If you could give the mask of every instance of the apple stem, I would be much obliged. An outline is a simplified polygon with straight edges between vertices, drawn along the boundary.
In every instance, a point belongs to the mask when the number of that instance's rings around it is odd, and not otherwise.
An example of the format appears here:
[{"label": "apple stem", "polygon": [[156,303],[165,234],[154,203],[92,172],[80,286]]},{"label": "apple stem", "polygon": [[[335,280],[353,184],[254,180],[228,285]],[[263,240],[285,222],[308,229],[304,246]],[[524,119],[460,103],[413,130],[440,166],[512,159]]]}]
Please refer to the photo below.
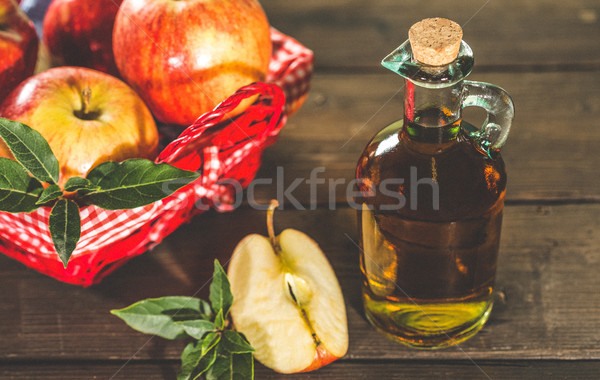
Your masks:
[{"label": "apple stem", "polygon": [[279,254],[281,250],[278,241],[277,237],[275,236],[273,222],[273,217],[275,209],[279,206],[278,200],[272,199],[267,212],[267,225],[269,237],[272,245],[276,253]]},{"label": "apple stem", "polygon": [[91,98],[92,91],[90,87],[88,86],[87,86],[83,88],[82,93],[82,106],[81,113],[85,116],[88,112],[89,105]]}]

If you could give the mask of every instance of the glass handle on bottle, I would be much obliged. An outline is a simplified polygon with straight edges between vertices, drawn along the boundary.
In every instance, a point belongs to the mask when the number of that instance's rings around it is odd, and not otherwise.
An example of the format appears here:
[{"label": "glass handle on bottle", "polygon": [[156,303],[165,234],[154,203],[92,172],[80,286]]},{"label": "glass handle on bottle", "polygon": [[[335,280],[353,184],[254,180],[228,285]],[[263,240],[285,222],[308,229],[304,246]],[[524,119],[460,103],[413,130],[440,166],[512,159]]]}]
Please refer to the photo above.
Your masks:
[{"label": "glass handle on bottle", "polygon": [[491,158],[493,151],[497,151],[505,144],[514,116],[514,106],[511,98],[506,91],[499,87],[488,83],[471,81],[464,81],[462,108],[474,106],[482,108],[487,111],[487,117],[480,130],[468,130],[469,134]]}]

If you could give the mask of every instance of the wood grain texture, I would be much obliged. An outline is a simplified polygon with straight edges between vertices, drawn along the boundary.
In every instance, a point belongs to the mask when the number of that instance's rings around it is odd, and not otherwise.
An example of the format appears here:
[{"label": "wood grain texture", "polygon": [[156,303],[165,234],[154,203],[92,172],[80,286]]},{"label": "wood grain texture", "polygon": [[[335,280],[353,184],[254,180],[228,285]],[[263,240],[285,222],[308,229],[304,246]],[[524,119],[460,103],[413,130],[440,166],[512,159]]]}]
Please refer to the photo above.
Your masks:
[{"label": "wood grain texture", "polygon": [[[507,196],[508,201],[600,201],[600,155],[597,148],[600,144],[600,87],[590,83],[600,83],[600,71],[585,73],[515,73],[510,75],[493,73],[473,73],[469,79],[493,83],[506,89],[512,95],[516,109],[516,116],[507,142],[502,151],[509,177]],[[367,143],[378,130],[403,116],[403,78],[383,72],[379,75],[317,74],[312,83],[312,90],[305,105],[286,125],[277,144],[266,151],[259,178],[280,178],[270,185],[258,184],[251,198],[264,203],[276,195],[282,196],[282,189],[291,190],[289,199],[294,198],[307,209],[312,198],[321,206],[327,207],[329,201],[347,203],[347,184],[353,179],[357,159]],[[323,172],[317,174],[323,183],[315,186],[311,196],[311,188],[306,182],[314,168],[323,168]],[[466,119],[479,126],[483,121],[481,114],[467,108]],[[344,181],[333,187],[334,180]]]},{"label": "wood grain texture", "polygon": [[[571,361],[567,362],[549,361],[536,362],[508,361],[500,363],[482,362],[477,363],[458,361],[460,362],[403,361],[379,362],[362,361],[360,362],[336,362],[313,373],[284,375],[276,373],[260,365],[256,366],[255,378],[261,380],[292,380],[311,379],[338,380],[342,379],[363,380],[385,379],[404,380],[458,379],[471,380],[490,379],[498,380],[529,379],[533,380],[564,379],[584,380],[589,379],[597,379],[597,375],[600,370],[600,361]],[[0,378],[8,380],[27,380],[31,379],[64,380],[97,379],[125,380],[136,379],[152,380],[167,379],[175,379],[179,364],[175,360],[146,362],[131,362],[123,367],[121,363],[107,362],[58,362],[54,364],[43,363],[33,366],[26,364],[18,364],[0,365]]]},{"label": "wood grain texture", "polygon": [[[600,312],[600,236],[596,233],[600,227],[600,205],[566,205],[562,206],[515,206],[506,208],[497,281],[499,296],[488,325],[475,337],[456,348],[438,351],[411,350],[389,340],[371,328],[362,313],[354,210],[279,211],[274,217],[277,230],[289,227],[303,230],[320,243],[336,271],[346,299],[350,334],[350,348],[346,359],[361,360],[433,359],[446,360],[600,359],[598,316]],[[135,332],[109,313],[110,309],[123,307],[144,298],[172,295],[194,295],[206,298],[214,257],[226,264],[235,246],[245,235],[255,232],[266,234],[264,212],[246,209],[225,214],[209,213],[180,228],[154,250],[129,262],[99,285],[86,289],[63,284],[32,271],[5,257],[0,257],[0,316],[0,360],[101,359],[121,360],[134,359],[178,359],[184,343],[167,341]]]},{"label": "wood grain texture", "polygon": [[271,23],[285,33],[292,35],[315,52],[317,68],[336,70],[358,68],[376,68],[379,61],[396,47],[408,39],[408,30],[412,24],[428,17],[444,17],[455,21],[463,27],[464,38],[474,50],[478,66],[513,70],[517,67],[591,66],[598,68],[600,64],[600,50],[596,48],[600,35],[600,4],[594,0],[577,0],[566,2],[558,2],[551,0],[519,0],[497,1],[471,0],[450,2],[441,0],[424,1],[414,0],[403,1],[389,0],[368,1],[356,0],[337,0],[327,1],[311,0],[291,2],[275,0],[263,0],[262,3]]},{"label": "wood grain texture", "polygon": [[[96,286],[85,289],[57,282],[0,254],[0,379],[174,379],[179,367],[179,356],[185,344],[137,333],[108,312],[145,298],[173,295],[195,295],[206,299],[214,257],[226,265],[237,242],[250,232],[266,234],[265,213],[248,208],[249,196],[263,205],[286,189],[290,197],[275,217],[276,230],[290,227],[302,230],[319,242],[337,273],[346,300],[350,331],[350,348],[346,357],[314,373],[281,376],[257,364],[256,379],[597,379],[600,372],[600,208],[600,126],[597,118],[600,113],[600,3],[596,0],[523,0],[407,1],[313,0],[296,1],[260,0],[273,26],[315,50],[315,74],[307,103],[287,123],[277,144],[267,149],[258,177],[266,181],[244,194],[245,205],[231,214],[205,213],[177,230],[155,249],[132,260]],[[360,298],[361,287],[354,210],[348,208],[347,184],[353,178],[356,160],[369,139],[384,126],[402,117],[402,79],[381,68],[379,61],[407,38],[408,27],[426,17],[447,17],[463,25],[464,38],[474,50],[477,65],[469,79],[490,82],[505,88],[515,100],[516,118],[503,155],[507,165],[509,180],[497,280],[496,302],[489,322],[478,335],[456,347],[438,351],[414,351],[391,341],[373,329],[364,318]],[[312,189],[306,182],[314,168],[324,169],[317,176],[325,181]],[[471,111],[466,114],[469,121],[481,122],[483,114]]]}]

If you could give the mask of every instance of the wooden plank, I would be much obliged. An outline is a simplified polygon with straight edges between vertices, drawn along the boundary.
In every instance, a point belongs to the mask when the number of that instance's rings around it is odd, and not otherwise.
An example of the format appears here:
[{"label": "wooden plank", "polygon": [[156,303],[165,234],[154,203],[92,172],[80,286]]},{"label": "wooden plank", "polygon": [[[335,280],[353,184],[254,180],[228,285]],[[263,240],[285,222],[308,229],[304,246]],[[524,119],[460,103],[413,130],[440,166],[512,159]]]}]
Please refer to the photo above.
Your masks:
[{"label": "wooden plank", "polygon": [[132,380],[136,379],[153,380],[175,379],[178,371],[178,363],[171,361],[152,361],[152,362],[141,363],[131,362],[124,365],[126,363],[116,363],[74,362],[66,363],[62,362],[44,363],[34,363],[0,364],[0,378],[8,380],[41,379],[69,380],[90,379],[125,379]]},{"label": "wooden plank", "polygon": [[[516,107],[516,118],[503,154],[509,178],[507,197],[508,201],[564,201],[568,200],[589,201],[600,201],[600,155],[596,153],[600,142],[600,126],[597,115],[600,111],[600,87],[591,84],[600,82],[600,72],[583,73],[555,73],[473,74],[470,79],[494,83],[506,89],[513,97]],[[255,187],[255,198],[263,202],[282,193],[282,189],[290,189],[296,180],[304,182],[289,194],[306,207],[310,206],[311,197],[322,205],[327,205],[333,192],[332,202],[347,203],[346,186],[353,177],[357,160],[364,147],[375,133],[393,121],[402,118],[403,82],[400,77],[384,73],[379,75],[317,74],[313,80],[311,92],[304,107],[288,121],[277,144],[266,151],[263,166],[257,177],[266,179],[275,178],[271,185],[259,184]],[[326,182],[315,187],[312,196],[310,187],[306,182],[314,168],[323,168],[324,172],[315,174]],[[345,181],[332,192],[329,187],[335,179]],[[477,124],[482,124],[481,115],[474,113],[475,119],[465,118]]]},{"label": "wooden plank", "polygon": [[[391,379],[404,380],[408,379],[423,380],[448,378],[459,379],[524,379],[596,379],[600,368],[600,362],[594,361],[513,361],[475,363],[467,362],[398,361],[394,362],[337,362],[313,372],[304,374],[278,374],[258,364],[255,373],[255,378],[271,380],[334,379]],[[139,363],[134,361],[122,367],[121,363],[65,363],[61,362],[50,364],[28,363],[0,365],[0,378],[5,379],[32,379],[65,380],[89,378],[127,380],[141,379],[146,380],[175,379],[179,364],[174,361],[156,361]]]},{"label": "wooden plank", "polygon": [[[600,297],[600,234],[600,205],[563,205],[559,206],[513,206],[506,209],[497,281],[498,289],[504,295],[496,305],[489,323],[477,336],[455,348],[433,352],[408,349],[389,340],[374,330],[364,319],[362,312],[354,211],[350,209],[305,211],[281,211],[275,215],[277,230],[289,227],[303,230],[319,242],[329,257],[340,281],[346,299],[350,331],[350,348],[346,359],[359,360],[432,359],[441,360],[600,359]],[[250,233],[266,233],[264,212],[244,208],[227,214],[208,213],[194,219],[192,223],[181,227],[154,250],[129,262],[99,285],[86,289],[60,283],[37,273],[5,257],[0,257],[0,360],[107,359],[115,360],[167,358],[177,360],[184,344],[151,337],[133,331],[117,318],[109,314],[110,309],[123,307],[144,298],[172,295],[195,295],[206,298],[214,257],[226,264],[237,242]]]},{"label": "wooden plank", "polygon": [[597,42],[600,38],[599,7],[596,0],[580,0],[565,2],[558,2],[551,0],[518,0],[500,1],[469,0],[457,2],[434,0],[425,2],[417,0],[400,1],[392,0],[367,1],[355,0],[334,0],[325,2],[317,0],[296,1],[262,0],[263,5],[272,25],[296,38],[315,52],[317,67],[338,70],[342,68],[376,68],[381,59],[407,39],[407,32],[412,24],[426,17],[446,17],[454,20],[463,26],[465,39],[473,49],[478,65],[494,67],[516,66],[547,67],[592,65],[597,68],[600,63],[600,51],[597,47]]}]

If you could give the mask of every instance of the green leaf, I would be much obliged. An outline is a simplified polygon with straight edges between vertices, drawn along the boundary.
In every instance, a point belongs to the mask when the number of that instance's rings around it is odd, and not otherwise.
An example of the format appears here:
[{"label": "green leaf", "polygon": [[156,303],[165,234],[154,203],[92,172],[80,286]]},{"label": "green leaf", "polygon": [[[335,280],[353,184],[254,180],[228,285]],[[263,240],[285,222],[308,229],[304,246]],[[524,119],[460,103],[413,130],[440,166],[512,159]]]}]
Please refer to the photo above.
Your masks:
[{"label": "green leaf", "polygon": [[122,209],[129,209],[143,206],[167,197],[180,188],[198,178],[198,173],[179,169],[173,166],[164,163],[160,164],[144,159],[130,159],[120,163],[112,162],[104,162],[89,172],[86,178],[98,188],[91,190],[81,190],[85,201],[105,209],[113,210]]},{"label": "green leaf", "polygon": [[204,317],[200,319],[211,320],[213,320],[212,319],[214,315],[212,311],[212,307],[211,307],[210,303],[204,300],[200,299],[200,308],[201,312]]},{"label": "green leaf", "polygon": [[4,118],[0,118],[0,137],[2,137],[18,162],[36,178],[41,181],[51,184],[56,184],[59,179],[59,164],[48,143],[39,132],[22,123],[9,120]]},{"label": "green leaf", "polygon": [[223,332],[223,336],[221,341],[221,345],[225,351],[233,354],[250,353],[255,351],[253,347],[249,343],[242,335],[235,331],[231,330],[227,330]]},{"label": "green leaf", "polygon": [[[170,315],[175,323],[181,323],[185,321],[200,320],[212,320],[213,316],[212,310],[210,305],[207,301],[197,298],[189,297],[193,302],[193,307],[187,307],[171,310],[165,310],[164,313]],[[174,297],[163,297],[166,298],[176,298]]]},{"label": "green leaf", "polygon": [[71,200],[65,199],[60,199],[52,208],[49,218],[49,226],[50,234],[57,252],[61,260],[66,268],[71,255],[75,248],[80,237],[81,229],[81,225],[79,209],[76,203]]},{"label": "green leaf", "polygon": [[184,327],[179,321],[188,320],[205,319],[210,316],[205,315],[207,304],[205,301],[192,297],[175,296],[173,297],[167,297],[148,299],[137,302],[125,308],[116,310],[110,310],[112,314],[117,316],[122,319],[131,327],[136,330],[144,333],[157,335],[167,339],[181,339],[187,336],[185,332]]},{"label": "green leaf", "polygon": [[216,330],[215,324],[208,320],[199,319],[195,320],[189,320],[185,321],[177,322],[176,323],[182,326],[185,332],[191,337],[199,340],[203,338],[206,333]]},{"label": "green leaf", "polygon": [[206,380],[254,380],[254,365],[252,353],[234,354],[228,353],[223,350],[220,344],[216,360],[206,373]]},{"label": "green leaf", "polygon": [[214,269],[212,282],[210,286],[210,291],[209,298],[214,312],[217,313],[222,309],[222,317],[226,319],[230,308],[233,302],[233,296],[231,292],[229,281],[225,272],[218,260],[214,260]]},{"label": "green leaf", "polygon": [[232,357],[233,361],[232,370],[233,374],[231,377],[231,379],[235,378],[241,380],[254,380],[254,362],[252,353],[244,353],[242,354],[233,354]]},{"label": "green leaf", "polygon": [[225,324],[225,320],[223,316],[223,311],[224,310],[220,309],[215,318],[215,319],[214,323],[217,328],[221,330],[224,329]]},{"label": "green leaf", "polygon": [[217,356],[217,350],[215,346],[205,354],[202,354],[202,344],[198,341],[188,343],[181,355],[182,365],[181,370],[177,378],[179,380],[193,380],[197,379],[212,366]]},{"label": "green leaf", "polygon": [[45,189],[44,189],[36,203],[38,205],[42,205],[51,201],[55,200],[59,198],[64,194],[59,186],[54,184],[49,186]]},{"label": "green leaf", "polygon": [[31,177],[23,167],[18,163],[10,159],[1,157],[0,160],[0,211],[15,213],[26,212],[30,212],[38,208],[37,202],[43,190],[42,184],[36,179]]},{"label": "green leaf", "polygon": [[[198,380],[204,375],[206,379],[230,380],[235,379],[254,379],[254,363],[252,354],[254,350],[243,334],[230,330],[222,330],[225,323],[224,310],[229,310],[233,300],[228,279],[218,260],[215,260],[213,279],[210,291],[211,303],[192,297],[165,297],[140,301],[128,307],[118,310],[111,310],[111,313],[121,318],[133,328],[141,332],[159,335],[169,339],[173,339],[189,336],[197,340],[188,344],[183,351],[181,357],[182,365],[177,380]],[[213,311],[218,311],[212,323]]]},{"label": "green leaf", "polygon": [[91,183],[88,179],[80,177],[70,177],[67,181],[64,187],[66,192],[72,192],[80,190],[93,190],[97,188],[96,186]]},{"label": "green leaf", "polygon": [[181,355],[181,368],[177,376],[177,380],[187,380],[192,379],[191,376],[192,371],[195,369],[201,357],[201,349],[197,347],[199,344],[199,342],[195,341],[189,343],[184,349]]},{"label": "green leaf", "polygon": [[221,334],[216,332],[210,332],[203,338],[202,343],[202,348],[201,346],[202,355],[204,355],[212,349],[220,342],[221,338]]}]

